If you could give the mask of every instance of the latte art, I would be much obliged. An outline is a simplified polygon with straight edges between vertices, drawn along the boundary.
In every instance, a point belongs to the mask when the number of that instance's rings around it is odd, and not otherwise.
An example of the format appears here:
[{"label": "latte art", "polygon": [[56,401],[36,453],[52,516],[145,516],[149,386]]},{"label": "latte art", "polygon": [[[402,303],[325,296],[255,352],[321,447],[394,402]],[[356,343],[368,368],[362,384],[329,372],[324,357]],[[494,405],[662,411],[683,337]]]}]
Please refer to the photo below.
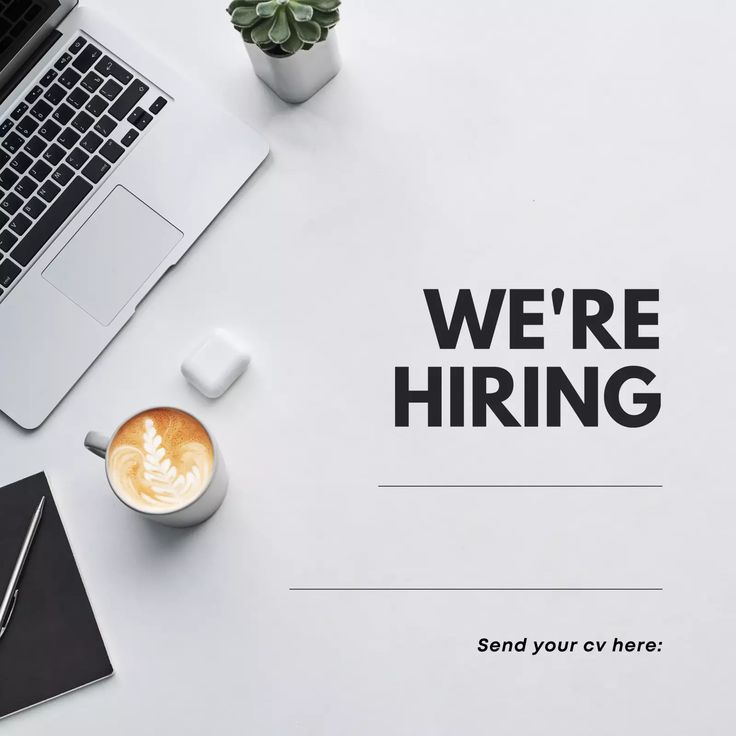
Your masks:
[{"label": "latte art", "polygon": [[147,512],[164,512],[183,507],[199,496],[209,482],[213,472],[214,452],[211,441],[206,431],[198,421],[184,412],[166,408],[144,412],[131,419],[116,433],[107,455],[108,476],[115,489],[122,498],[135,507]]}]

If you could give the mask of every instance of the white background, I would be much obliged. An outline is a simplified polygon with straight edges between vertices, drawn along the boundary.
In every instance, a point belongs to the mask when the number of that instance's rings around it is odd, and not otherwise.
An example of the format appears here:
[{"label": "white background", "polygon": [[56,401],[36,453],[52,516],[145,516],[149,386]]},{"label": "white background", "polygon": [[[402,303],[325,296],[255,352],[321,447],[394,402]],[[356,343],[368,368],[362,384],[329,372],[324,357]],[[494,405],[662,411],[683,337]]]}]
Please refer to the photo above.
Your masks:
[{"label": "white background", "polygon": [[[30,434],[0,420],[0,484],[46,469],[116,671],[115,678],[3,722],[3,734],[334,734],[513,735],[728,734],[734,730],[733,556],[732,425],[733,185],[736,167],[734,81],[736,8],[720,2],[373,2],[346,1],[338,32],[345,68],[329,86],[302,107],[288,107],[258,82],[219,1],[88,0],[268,137],[273,153],[41,429]],[[598,429],[582,429],[568,412],[563,429],[426,429],[417,411],[408,430],[393,429],[393,366],[410,365],[418,383],[427,365],[506,365],[519,377],[522,365],[564,365],[575,379],[582,365],[599,365],[603,376],[631,361],[655,369],[663,414],[645,430],[622,430],[604,416]],[[661,351],[629,355],[596,349],[572,355],[565,318],[548,317],[545,352],[506,351],[504,319],[495,349],[474,355],[465,340],[455,356],[437,350],[421,289],[454,289],[555,288],[607,288],[621,304],[624,287],[661,288]],[[177,404],[199,415],[214,430],[231,470],[231,491],[221,511],[202,527],[180,532],[147,524],[118,503],[105,485],[102,463],[81,447],[87,429],[109,430],[128,414],[151,404]],[[189,388],[178,373],[179,362],[213,326],[227,326],[253,347],[252,367],[224,398],[211,403]],[[649,655],[480,655],[475,644],[480,638],[630,638],[663,641],[663,652]],[[662,586],[663,592],[290,593],[293,586]],[[662,483],[661,490],[378,490],[379,483]]]}]

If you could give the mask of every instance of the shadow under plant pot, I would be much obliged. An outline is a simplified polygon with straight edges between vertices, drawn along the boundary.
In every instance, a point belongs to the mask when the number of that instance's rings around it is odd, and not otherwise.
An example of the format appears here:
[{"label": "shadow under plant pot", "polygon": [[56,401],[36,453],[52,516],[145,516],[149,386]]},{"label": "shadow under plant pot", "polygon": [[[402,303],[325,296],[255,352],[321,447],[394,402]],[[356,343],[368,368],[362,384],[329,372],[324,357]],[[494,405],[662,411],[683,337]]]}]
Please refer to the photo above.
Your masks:
[{"label": "shadow under plant pot", "polygon": [[283,100],[290,103],[300,103],[306,101],[330,81],[340,70],[341,62],[335,33],[331,32],[324,41],[318,42],[308,50],[303,50],[287,56],[274,56],[267,54],[255,45],[250,43],[245,44],[256,74],[264,82]]}]

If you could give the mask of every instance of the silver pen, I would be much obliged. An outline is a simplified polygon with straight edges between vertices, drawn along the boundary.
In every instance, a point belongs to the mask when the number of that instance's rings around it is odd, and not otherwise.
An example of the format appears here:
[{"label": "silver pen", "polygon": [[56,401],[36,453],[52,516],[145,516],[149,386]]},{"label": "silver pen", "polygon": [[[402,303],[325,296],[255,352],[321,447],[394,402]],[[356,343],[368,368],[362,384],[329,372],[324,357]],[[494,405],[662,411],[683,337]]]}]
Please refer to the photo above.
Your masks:
[{"label": "silver pen", "polygon": [[0,639],[4,635],[16,604],[19,588],[19,581],[42,516],[45,500],[45,495],[40,501],[32,518],[18,556],[0,606]]}]

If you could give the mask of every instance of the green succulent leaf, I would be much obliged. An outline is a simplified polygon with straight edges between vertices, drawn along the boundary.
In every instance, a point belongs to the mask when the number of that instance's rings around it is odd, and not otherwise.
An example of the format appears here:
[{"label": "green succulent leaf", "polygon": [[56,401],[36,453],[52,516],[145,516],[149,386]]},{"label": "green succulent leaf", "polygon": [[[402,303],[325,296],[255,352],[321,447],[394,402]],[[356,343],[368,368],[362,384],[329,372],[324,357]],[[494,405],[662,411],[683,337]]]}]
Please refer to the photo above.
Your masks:
[{"label": "green succulent leaf", "polygon": [[298,37],[305,43],[314,43],[320,40],[321,32],[321,28],[318,23],[311,21],[309,22],[295,24]]},{"label": "green succulent leaf", "polygon": [[281,4],[275,0],[270,0],[266,2],[259,2],[256,8],[257,16],[264,18],[269,18],[274,16]]},{"label": "green succulent leaf", "polygon": [[270,45],[272,42],[269,36],[271,21],[258,23],[252,28],[251,34],[253,42],[262,47]]},{"label": "green succulent leaf", "polygon": [[251,7],[241,7],[234,10],[231,17],[232,22],[236,27],[243,28],[248,28],[253,26],[259,19],[255,8]]},{"label": "green succulent leaf", "polygon": [[312,20],[314,10],[312,6],[295,0],[291,0],[288,4],[288,7],[294,19],[299,22],[304,22]]},{"label": "green succulent leaf", "polygon": [[285,9],[282,5],[276,14],[268,35],[271,41],[276,44],[282,44],[288,40],[291,35],[291,30],[289,24],[288,17]]},{"label": "green succulent leaf", "polygon": [[227,12],[231,15],[236,8],[254,6],[260,0],[234,0],[227,6]]},{"label": "green succulent leaf", "polygon": [[305,46],[297,34],[297,33],[292,30],[292,32],[288,40],[280,45],[283,50],[289,54],[293,54],[302,49]]},{"label": "green succulent leaf", "polygon": [[331,28],[335,26],[339,20],[339,11],[337,10],[326,12],[314,10],[312,20],[320,24],[324,28]]},{"label": "green succulent leaf", "polygon": [[340,0],[309,0],[310,5],[315,9],[325,12],[329,12],[337,9],[340,4]]},{"label": "green succulent leaf", "polygon": [[246,43],[254,43],[266,53],[272,56],[288,56],[302,50],[306,51],[327,38],[329,29],[333,28],[340,19],[338,8],[341,4],[340,0],[232,0],[227,9],[233,24]]}]

